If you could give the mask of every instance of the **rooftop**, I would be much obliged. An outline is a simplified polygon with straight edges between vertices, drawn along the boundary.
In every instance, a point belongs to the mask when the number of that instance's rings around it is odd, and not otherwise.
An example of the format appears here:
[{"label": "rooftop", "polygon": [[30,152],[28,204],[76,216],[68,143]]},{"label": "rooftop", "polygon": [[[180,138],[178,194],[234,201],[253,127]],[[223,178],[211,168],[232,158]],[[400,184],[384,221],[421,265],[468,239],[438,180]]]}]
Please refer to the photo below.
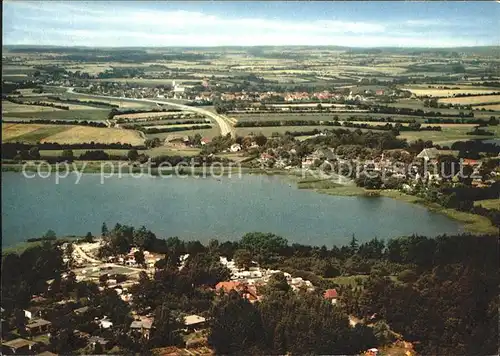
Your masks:
[{"label": "rooftop", "polygon": [[35,319],[26,325],[27,328],[34,328],[49,325],[51,324],[51,322],[47,320],[43,319]]},{"label": "rooftop", "polygon": [[90,307],[85,306],[85,307],[78,308],[73,311],[78,314],[82,314],[86,312],[89,308]]},{"label": "rooftop", "polygon": [[49,351],[45,351],[36,355],[39,356],[56,356],[58,355]]},{"label": "rooftop", "polygon": [[206,320],[205,318],[197,315],[191,315],[184,317],[184,325],[189,326],[189,325],[193,325],[205,322]]},{"label": "rooftop", "polygon": [[10,341],[2,342],[2,345],[6,346],[13,349],[17,349],[28,346],[32,346],[36,344],[36,343],[25,339],[19,338],[11,340]]},{"label": "rooftop", "polygon": [[336,289],[328,289],[324,292],[323,297],[326,299],[333,299],[337,298],[338,295]]}]

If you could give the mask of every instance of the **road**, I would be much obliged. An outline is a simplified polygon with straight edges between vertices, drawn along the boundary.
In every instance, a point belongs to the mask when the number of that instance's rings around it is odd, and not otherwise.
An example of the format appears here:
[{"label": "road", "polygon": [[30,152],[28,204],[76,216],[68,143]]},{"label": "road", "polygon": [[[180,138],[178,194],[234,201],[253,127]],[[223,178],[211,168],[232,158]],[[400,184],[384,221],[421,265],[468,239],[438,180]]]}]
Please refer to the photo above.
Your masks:
[{"label": "road", "polygon": [[102,261],[95,259],[86,254],[81,248],[78,244],[73,244],[74,248],[74,251],[78,253],[82,259],[84,259],[90,262],[91,263],[99,263],[99,264],[103,263]]},{"label": "road", "polygon": [[235,137],[235,130],[224,116],[214,113],[199,107],[195,107],[177,103],[170,102],[165,100],[144,99],[140,99],[121,97],[107,96],[87,94],[78,93],[74,93],[74,88],[67,88],[67,92],[70,93],[96,98],[113,99],[120,100],[135,101],[167,105],[178,108],[184,111],[188,111],[201,114],[214,120],[218,125],[220,129],[221,135],[225,136],[229,133],[231,136]]},{"label": "road", "polygon": [[[136,272],[147,272],[147,269],[122,265],[114,263],[110,263],[96,259],[90,256],[77,244],[73,244],[74,248],[74,252],[75,252],[80,255],[81,258],[93,264],[97,264],[108,267],[122,268],[126,268]],[[86,268],[79,268],[76,270],[84,269]]]}]

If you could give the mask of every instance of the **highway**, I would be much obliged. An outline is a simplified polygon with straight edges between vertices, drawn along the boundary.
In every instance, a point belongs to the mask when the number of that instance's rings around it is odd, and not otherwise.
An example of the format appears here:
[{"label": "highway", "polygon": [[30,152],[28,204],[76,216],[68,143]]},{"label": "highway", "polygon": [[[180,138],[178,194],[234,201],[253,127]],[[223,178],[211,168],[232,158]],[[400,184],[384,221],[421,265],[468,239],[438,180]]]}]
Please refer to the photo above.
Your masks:
[{"label": "highway", "polygon": [[89,97],[96,98],[111,99],[120,100],[135,101],[158,104],[167,105],[178,108],[184,111],[188,111],[200,114],[210,118],[215,121],[218,125],[220,129],[221,135],[225,136],[229,133],[231,136],[235,137],[235,133],[234,129],[228,121],[228,119],[221,115],[214,113],[199,107],[195,107],[163,100],[149,99],[141,99],[121,97],[107,96],[78,93],[74,93],[74,88],[67,88],[67,92],[71,94],[76,94]]}]

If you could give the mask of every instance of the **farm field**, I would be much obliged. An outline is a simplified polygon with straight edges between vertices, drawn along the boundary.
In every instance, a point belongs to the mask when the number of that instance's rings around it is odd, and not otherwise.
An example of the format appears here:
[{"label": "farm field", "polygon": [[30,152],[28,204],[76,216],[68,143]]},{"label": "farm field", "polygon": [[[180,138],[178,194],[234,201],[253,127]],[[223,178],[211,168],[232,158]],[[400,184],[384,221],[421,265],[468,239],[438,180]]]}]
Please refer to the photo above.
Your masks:
[{"label": "farm field", "polygon": [[184,148],[180,149],[166,146],[160,146],[143,151],[151,157],[164,155],[177,156],[195,156],[199,154],[201,150],[197,148]]},{"label": "farm field", "polygon": [[421,88],[401,87],[401,89],[409,91],[418,96],[426,96],[426,95],[434,97],[450,97],[456,94],[485,94],[494,93],[500,91],[498,88],[494,89],[477,89],[475,88],[471,89],[467,88],[461,89],[446,89],[426,88],[428,89]]},{"label": "farm field", "polygon": [[177,112],[144,112],[129,114],[122,114],[116,115],[115,114],[114,119],[138,119],[145,118],[162,117],[175,116],[173,115],[180,116],[178,115],[185,116],[193,116],[193,114],[187,113],[183,113],[180,111]]},{"label": "farm field", "polygon": [[174,128],[186,128],[195,126],[196,127],[203,125],[206,125],[204,124],[184,124],[168,125],[164,125],[158,124],[160,125],[145,126],[141,126],[144,127],[146,129],[153,129]]},{"label": "farm field", "polygon": [[141,79],[125,78],[111,78],[109,79],[101,79],[95,80],[96,82],[101,81],[105,82],[108,81],[125,83],[134,84],[139,84],[147,86],[166,85],[171,85],[173,80],[174,80],[180,84],[186,85],[199,83],[199,80],[193,79],[177,79],[173,78],[163,79],[156,79],[150,78],[152,79],[145,78]]},{"label": "farm field", "polygon": [[[252,134],[257,135],[261,133],[265,136],[272,136],[273,133],[283,134],[288,131],[291,132],[296,132],[311,131],[316,129],[321,131],[322,130],[336,128],[331,126],[281,126],[277,127],[276,125],[272,127],[236,127],[236,134],[240,136],[246,136]],[[353,128],[343,128],[350,130],[356,130]],[[366,131],[363,128],[362,131]]]},{"label": "farm field", "polygon": [[442,131],[421,131],[401,132],[399,138],[403,138],[409,141],[414,141],[420,139],[427,140],[431,140],[437,144],[449,144],[457,141],[464,140],[492,138],[500,136],[500,130],[499,126],[488,127],[488,131],[494,132],[495,136],[483,136],[467,135],[467,132],[471,131],[471,127],[468,125],[458,125],[454,127],[453,126],[443,127]]},{"label": "farm field", "polygon": [[[414,120],[421,123],[423,125],[429,125],[425,123],[427,118],[419,116],[403,115],[380,114],[372,113],[367,114],[363,113],[309,113],[266,113],[258,114],[254,113],[244,114],[232,114],[232,113],[227,116],[235,119],[239,122],[252,121],[281,121],[292,120],[331,121],[338,117],[338,121],[367,121],[369,119],[383,119],[390,117],[396,122],[400,120],[408,121],[409,120]],[[492,113],[475,113],[475,118],[488,119]],[[446,117],[446,119],[460,120],[460,117]]]},{"label": "farm field", "polygon": [[486,199],[488,200],[483,200],[475,201],[474,204],[476,206],[481,206],[488,209],[500,209],[500,199]]},{"label": "farm field", "polygon": [[496,103],[500,103],[500,95],[487,95],[483,96],[471,96],[467,97],[449,98],[438,99],[439,103],[458,105],[470,105],[479,104]]},{"label": "farm field", "polygon": [[67,130],[71,128],[71,125],[54,125],[32,124],[8,124],[2,123],[2,142],[17,142],[36,143],[42,140],[47,137],[54,135]]},{"label": "farm field", "polygon": [[2,142],[14,142],[16,141],[29,143],[46,142],[56,142],[62,144],[71,144],[88,142],[103,143],[129,143],[133,145],[142,145],[145,141],[137,131],[112,128],[101,128],[73,125],[56,125],[34,124],[6,124],[2,123]]},{"label": "farm field", "polygon": [[164,140],[168,137],[173,135],[188,136],[192,136],[196,134],[200,134],[203,137],[212,138],[220,134],[220,131],[218,126],[214,126],[213,128],[207,129],[186,130],[173,132],[158,133],[152,134],[146,134],[147,138],[159,138],[160,140]]},{"label": "farm field", "polygon": [[[61,156],[61,155],[64,150],[40,150],[40,155],[43,157],[56,157]],[[110,155],[117,155],[126,156],[129,150],[119,149],[104,149],[102,150]],[[83,154],[88,151],[94,151],[96,150],[88,149],[72,149],[74,156],[77,157],[82,154]]]},{"label": "farm field", "polygon": [[56,142],[62,144],[72,144],[86,142],[104,143],[104,144],[120,142],[121,143],[128,143],[132,145],[142,145],[145,141],[137,131],[112,128],[99,128],[83,126],[71,126],[69,130],[62,131],[44,138],[41,142]]},{"label": "farm field", "polygon": [[47,112],[64,111],[64,110],[57,108],[45,106],[31,105],[13,103],[7,100],[2,100],[2,114],[29,112],[38,113],[43,112]]},{"label": "farm field", "polygon": [[494,104],[490,105],[487,105],[475,106],[474,109],[478,109],[479,110],[483,109],[488,110],[500,111],[500,104]]},{"label": "farm field", "polygon": [[124,99],[122,100],[113,99],[99,98],[89,98],[83,94],[79,95],[78,93],[71,93],[73,94],[68,94],[64,97],[71,98],[80,100],[84,102],[91,101],[96,101],[108,103],[114,105],[118,105],[122,109],[136,109],[153,108],[158,107],[154,104],[152,104]]},{"label": "farm field", "polygon": [[107,119],[110,110],[100,109],[86,109],[84,110],[62,110],[42,112],[10,112],[1,114],[6,118],[10,118],[18,120],[40,119],[51,120],[82,120],[103,121]]}]

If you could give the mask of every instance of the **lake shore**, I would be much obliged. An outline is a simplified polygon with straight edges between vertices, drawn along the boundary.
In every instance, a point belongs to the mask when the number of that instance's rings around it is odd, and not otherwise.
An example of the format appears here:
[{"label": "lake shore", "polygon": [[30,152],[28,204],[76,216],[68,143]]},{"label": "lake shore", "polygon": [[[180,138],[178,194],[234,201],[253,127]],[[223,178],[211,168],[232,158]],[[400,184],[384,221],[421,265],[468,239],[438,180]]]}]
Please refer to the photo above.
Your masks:
[{"label": "lake shore", "polygon": [[430,203],[416,196],[406,194],[396,190],[369,190],[355,186],[345,186],[339,185],[335,187],[336,183],[328,187],[318,188],[317,185],[322,185],[319,181],[311,184],[306,182],[298,185],[300,189],[312,189],[319,193],[338,196],[382,197],[385,197],[423,206],[431,211],[443,214],[453,219],[462,223],[466,231],[476,234],[497,234],[498,230],[491,222],[488,218],[475,214],[459,211],[452,209],[446,208],[436,203]]},{"label": "lake shore", "polygon": [[[137,174],[141,172],[155,176],[169,176],[175,174],[199,176],[237,176],[238,174],[275,175],[283,176],[296,184],[299,189],[308,189],[323,194],[339,196],[385,197],[423,206],[431,211],[443,214],[463,224],[465,231],[477,234],[497,234],[498,230],[488,218],[475,214],[468,213],[442,207],[438,204],[425,201],[418,197],[406,194],[396,190],[369,190],[358,187],[353,184],[345,185],[334,182],[330,179],[312,177],[311,173],[302,174],[297,171],[290,171],[279,169],[269,169],[242,167],[215,167],[212,171],[207,167],[185,167],[177,171],[173,168],[159,171],[156,167],[147,170],[131,166],[124,166],[126,171],[121,171],[122,174]],[[85,174],[105,173],[109,174],[117,171],[119,161],[78,161],[68,165],[70,171],[78,171]],[[2,172],[23,172],[23,164],[2,164]],[[44,164],[39,172],[57,172],[57,165]],[[36,172],[37,168],[32,165],[27,165],[26,172]]]}]

